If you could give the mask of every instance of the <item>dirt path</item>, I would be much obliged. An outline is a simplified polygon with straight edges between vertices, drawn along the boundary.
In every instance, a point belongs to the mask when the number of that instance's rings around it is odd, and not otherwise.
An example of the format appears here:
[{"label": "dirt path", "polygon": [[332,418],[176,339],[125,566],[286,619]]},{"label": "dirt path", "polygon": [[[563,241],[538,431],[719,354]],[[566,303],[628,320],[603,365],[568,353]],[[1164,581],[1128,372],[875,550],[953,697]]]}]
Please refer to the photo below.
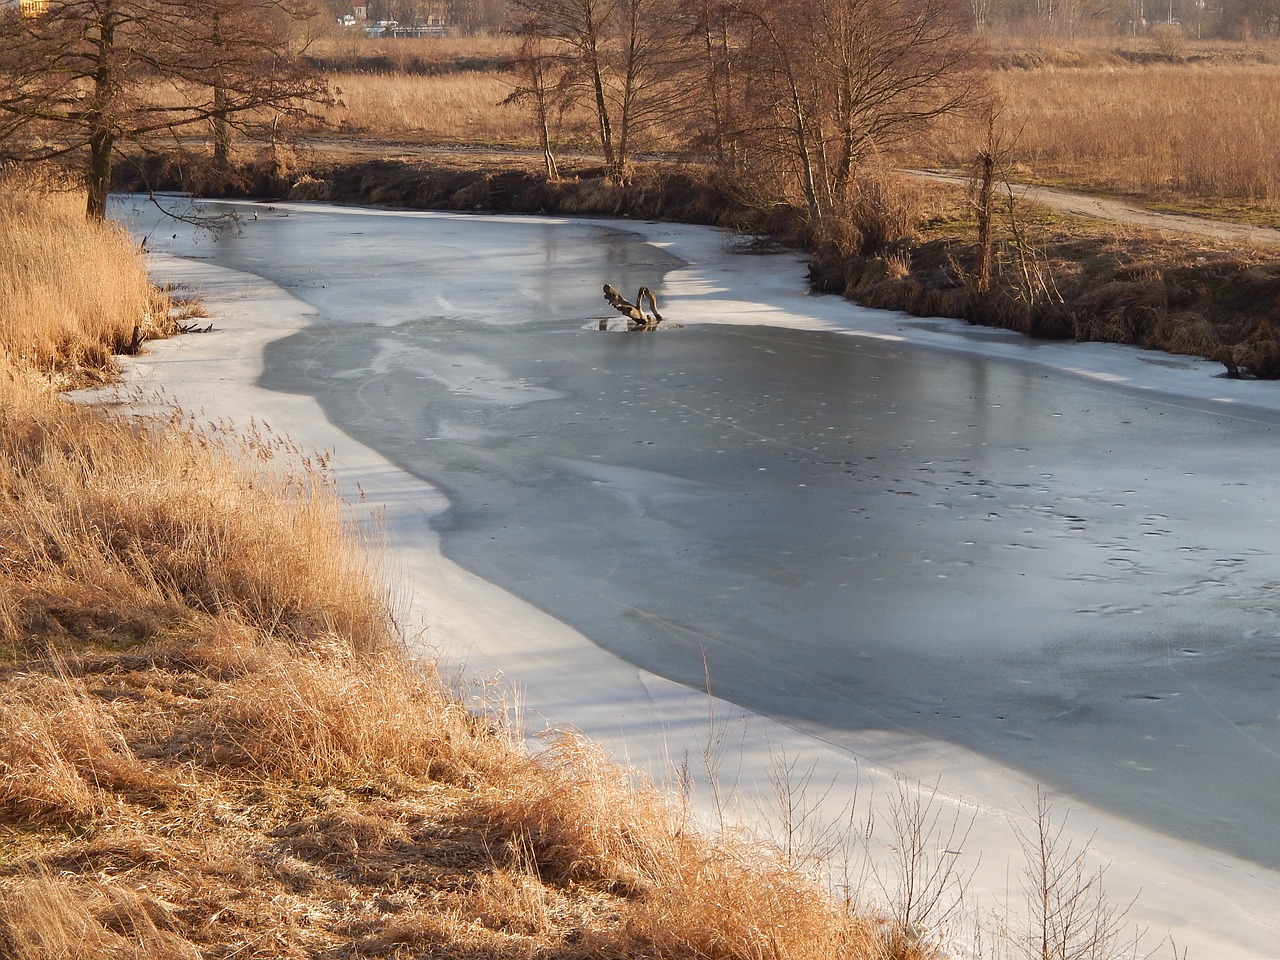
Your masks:
[{"label": "dirt path", "polygon": [[[1142,208],[1113,199],[1036,185],[1012,184],[1016,197],[1046,205],[1068,215],[1086,217],[1127,224],[1149,230],[1176,232],[1247,245],[1280,245],[1280,229],[1239,224],[1186,215],[1169,214]],[[925,178],[954,183],[967,183],[967,178],[938,171],[914,171]]]}]

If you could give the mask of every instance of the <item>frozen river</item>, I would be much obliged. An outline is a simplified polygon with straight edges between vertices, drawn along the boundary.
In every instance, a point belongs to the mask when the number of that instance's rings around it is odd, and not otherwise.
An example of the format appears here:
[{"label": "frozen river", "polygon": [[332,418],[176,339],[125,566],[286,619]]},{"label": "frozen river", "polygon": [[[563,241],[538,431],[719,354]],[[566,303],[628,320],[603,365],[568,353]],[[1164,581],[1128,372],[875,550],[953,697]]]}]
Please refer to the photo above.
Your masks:
[{"label": "frozen river", "polygon": [[[446,494],[449,507],[432,519],[447,557],[579,630],[601,647],[651,672],[722,697],[852,751],[867,729],[913,734],[980,752],[1064,793],[1169,835],[1280,869],[1280,425],[1271,384],[1220,384],[1265,398],[1258,407],[1214,399],[1213,366],[1065,345],[1035,345],[955,324],[953,351],[895,339],[892,318],[805,293],[795,258],[739,255],[733,268],[744,280],[771,273],[757,300],[737,300],[625,225],[247,206],[240,229],[213,235],[165,222],[134,206],[150,247],[268,278],[317,310],[316,322],[268,345],[261,387],[316,398],[332,424]],[[605,280],[628,294],[643,282],[654,289],[671,327],[644,334],[600,330]],[[1210,383],[1202,398],[1137,387],[1134,376],[1080,374],[1093,355],[1141,371]],[[945,325],[911,320],[925,341]]]}]

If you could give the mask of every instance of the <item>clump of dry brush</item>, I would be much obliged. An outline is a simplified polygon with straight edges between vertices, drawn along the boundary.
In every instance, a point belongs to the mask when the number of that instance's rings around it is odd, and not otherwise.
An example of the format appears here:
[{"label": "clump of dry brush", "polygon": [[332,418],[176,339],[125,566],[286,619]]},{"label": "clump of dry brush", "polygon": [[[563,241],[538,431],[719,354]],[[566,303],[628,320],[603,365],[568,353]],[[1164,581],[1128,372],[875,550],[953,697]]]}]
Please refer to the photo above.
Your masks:
[{"label": "clump of dry brush", "polygon": [[[927,951],[875,917],[856,915],[755,844],[702,837],[655,790],[635,783],[575,735],[557,736],[537,755],[498,718],[467,709],[429,669],[407,658],[388,614],[385,593],[322,468],[261,437],[222,444],[178,427],[109,420],[65,403],[32,371],[35,354],[9,348],[0,363],[0,955],[13,958],[484,957],[854,958],[923,956]],[[83,363],[114,348],[110,326],[63,337],[41,370],[57,370],[65,356]],[[124,318],[126,330],[152,314],[144,295]]]},{"label": "clump of dry brush", "polygon": [[14,370],[38,370],[65,386],[103,378],[113,372],[112,354],[135,353],[142,340],[171,333],[167,299],[148,282],[145,268],[127,234],[115,224],[86,222],[83,211],[83,197],[56,183],[47,182],[25,171],[0,171],[0,298],[4,322],[0,324],[0,354]]}]

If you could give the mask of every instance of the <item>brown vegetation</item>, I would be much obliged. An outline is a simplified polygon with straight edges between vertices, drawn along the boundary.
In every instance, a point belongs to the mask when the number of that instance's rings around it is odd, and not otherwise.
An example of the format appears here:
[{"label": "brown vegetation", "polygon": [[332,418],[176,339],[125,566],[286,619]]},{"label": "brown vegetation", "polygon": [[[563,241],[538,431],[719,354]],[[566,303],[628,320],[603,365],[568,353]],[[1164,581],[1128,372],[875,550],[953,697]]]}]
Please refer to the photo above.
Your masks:
[{"label": "brown vegetation", "polygon": [[997,204],[991,227],[990,279],[985,291],[978,282],[982,269],[971,190],[900,180],[898,189],[915,194],[921,209],[933,212],[913,234],[884,249],[851,256],[830,248],[814,253],[810,275],[815,286],[874,307],[902,310],[920,316],[946,316],[1013,330],[1038,338],[1110,342],[1221,361],[1230,376],[1280,377],[1280,347],[1272,319],[1280,299],[1280,269],[1274,251],[1126,227],[1072,220],[1030,203]]},{"label": "brown vegetation", "polygon": [[12,370],[29,369],[53,376],[64,385],[97,378],[112,370],[111,355],[134,353],[143,340],[171,332],[167,301],[151,286],[126,232],[114,224],[84,225],[83,195],[67,190],[35,190],[29,177],[13,173],[0,179],[0,220],[4,225],[0,262],[0,297],[5,319],[0,326],[0,357]]},{"label": "brown vegetation", "polygon": [[104,218],[114,156],[119,147],[159,136],[176,137],[195,129],[211,132],[214,166],[228,168],[236,129],[273,129],[281,117],[305,113],[304,104],[324,100],[323,85],[301,66],[288,41],[286,25],[310,16],[310,6],[290,0],[186,0],[156,5],[142,0],[46,0],[29,16],[10,5],[0,8],[0,73],[6,90],[0,117],[0,159],[52,167],[65,164],[79,172],[89,217]]},{"label": "brown vegetation", "polygon": [[496,32],[459,37],[437,37],[392,41],[365,37],[362,30],[336,30],[316,38],[307,45],[306,60],[328,76],[349,73],[378,73],[410,76],[509,70],[519,48],[519,40],[510,35]]},{"label": "brown vegetation", "polygon": [[491,144],[528,145],[533,141],[527,121],[515,110],[499,109],[499,105],[513,90],[510,75],[491,70],[437,75],[412,75],[377,73],[347,73],[330,76],[337,102],[320,115],[341,134],[357,134],[443,144]]},{"label": "brown vegetation", "polygon": [[[930,949],[872,913],[855,913],[754,841],[708,841],[652,788],[637,784],[575,735],[559,734],[535,757],[500,716],[467,710],[425,666],[405,659],[381,587],[318,462],[257,431],[238,441],[201,434],[179,422],[142,424],[104,418],[60,400],[21,354],[0,358],[0,784],[0,954],[20,960],[77,957],[227,958],[317,956],[783,958],[920,958]],[[10,247],[7,229],[0,234],[0,255],[35,302],[78,266]],[[105,246],[103,271],[128,275],[136,255],[116,235],[78,221],[82,244]],[[64,339],[51,367],[111,349],[112,330],[100,326]],[[152,302],[144,296],[122,320],[129,326],[148,316]],[[43,211],[42,201],[24,196],[15,208]]]},{"label": "brown vegetation", "polygon": [[[554,160],[553,151],[586,146],[591,109],[580,103],[562,114],[547,111],[560,90],[554,72],[541,74],[542,95],[529,85],[529,74],[449,72],[462,56],[455,45],[437,61],[435,73],[348,79],[354,85],[341,123],[365,136],[395,135],[418,143],[473,144],[466,152],[424,161],[404,150],[403,159],[313,164],[304,178],[277,187],[299,198],[431,207],[658,217],[724,225],[813,248],[815,284],[872,305],[1007,327],[1033,335],[1124,343],[1217,359],[1231,375],[1280,376],[1280,351],[1271,321],[1280,291],[1270,251],[1066,218],[1010,199],[1005,180],[1053,182],[1138,197],[1149,202],[1265,224],[1280,192],[1268,146],[1280,132],[1268,90],[1280,69],[1270,47],[1217,40],[1171,46],[1155,35],[1125,41],[1096,39],[1067,45],[995,43],[992,90],[997,109],[973,116],[957,111],[937,117],[926,135],[858,159],[855,176],[841,185],[838,165],[810,181],[773,183],[756,137],[755,160],[726,140],[670,139],[682,126],[637,127],[638,145],[687,153],[709,150],[714,162],[633,162],[624,181],[609,183],[608,168]],[[990,136],[1001,146],[972,197],[938,185],[924,187],[885,169],[888,164],[947,166],[970,173]],[[730,103],[714,86],[725,63],[714,47],[707,49],[703,130],[729,123]],[[478,155],[475,141],[498,145],[539,145],[546,162],[512,154]],[[526,111],[495,104],[501,90],[519,88]],[[449,92],[470,83],[484,94],[465,105]],[[795,169],[805,169],[804,140],[790,154]]]},{"label": "brown vegetation", "polygon": [[[1280,172],[1271,147],[1280,136],[1280,105],[1271,94],[1280,80],[1280,63],[1241,62],[1223,56],[1190,62],[1137,65],[1109,63],[1084,67],[1050,66],[999,70],[992,77],[996,95],[1005,106],[1003,122],[1016,139],[1010,154],[1016,177],[1146,198],[1151,201],[1263,222],[1260,213],[1280,210]],[[934,166],[967,167],[976,135],[957,121],[946,123],[908,162]]]}]

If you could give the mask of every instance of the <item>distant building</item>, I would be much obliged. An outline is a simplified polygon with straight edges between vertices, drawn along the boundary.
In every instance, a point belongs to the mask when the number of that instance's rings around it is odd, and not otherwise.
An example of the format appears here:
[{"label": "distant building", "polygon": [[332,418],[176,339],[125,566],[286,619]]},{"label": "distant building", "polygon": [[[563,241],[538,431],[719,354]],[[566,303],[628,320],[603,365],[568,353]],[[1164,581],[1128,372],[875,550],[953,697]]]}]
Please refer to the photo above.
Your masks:
[{"label": "distant building", "polygon": [[442,16],[429,16],[423,21],[407,25],[393,20],[380,20],[373,24],[365,26],[364,31],[368,38],[416,38],[444,36],[446,31],[446,19]]},{"label": "distant building", "polygon": [[40,16],[48,12],[48,0],[19,0],[19,4],[21,15],[25,17],[33,17]]}]

